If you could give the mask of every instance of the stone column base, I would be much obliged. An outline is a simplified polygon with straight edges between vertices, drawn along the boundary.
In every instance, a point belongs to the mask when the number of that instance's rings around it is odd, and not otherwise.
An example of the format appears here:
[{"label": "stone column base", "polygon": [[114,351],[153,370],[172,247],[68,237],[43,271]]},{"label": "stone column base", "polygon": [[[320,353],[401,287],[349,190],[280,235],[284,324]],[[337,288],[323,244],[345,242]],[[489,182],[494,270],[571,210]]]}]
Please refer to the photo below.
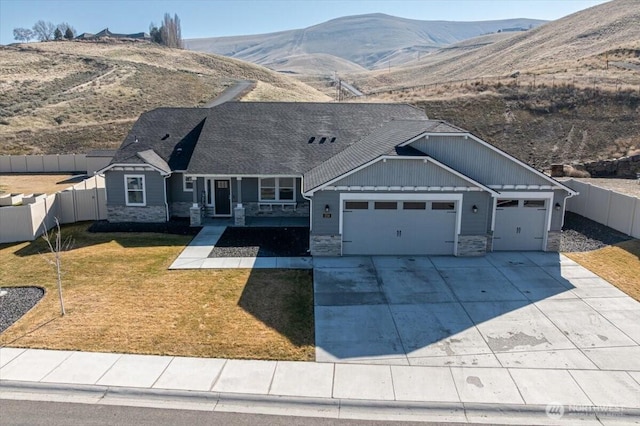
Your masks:
[{"label": "stone column base", "polygon": [[463,257],[476,256],[484,256],[487,252],[487,235],[458,235],[458,245],[457,256]]},{"label": "stone column base", "polygon": [[234,222],[235,226],[239,226],[244,227],[245,225],[245,209],[240,203],[238,206],[234,208]]},{"label": "stone column base", "polygon": [[313,256],[342,256],[342,240],[341,235],[310,235],[310,254]]},{"label": "stone column base", "polygon": [[202,226],[203,210],[197,205],[195,205],[190,208],[189,213],[190,211],[190,226],[193,227],[197,227]]},{"label": "stone column base", "polygon": [[560,252],[561,237],[562,231],[549,231],[547,237],[547,243],[545,249],[546,252]]}]

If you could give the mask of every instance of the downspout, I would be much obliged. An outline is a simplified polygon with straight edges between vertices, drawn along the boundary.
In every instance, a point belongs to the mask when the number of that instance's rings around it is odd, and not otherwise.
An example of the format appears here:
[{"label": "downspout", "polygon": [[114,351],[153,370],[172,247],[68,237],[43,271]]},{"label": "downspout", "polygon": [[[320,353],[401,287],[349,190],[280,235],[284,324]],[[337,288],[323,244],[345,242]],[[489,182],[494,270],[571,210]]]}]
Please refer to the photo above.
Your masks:
[{"label": "downspout", "polygon": [[310,234],[311,234],[313,221],[313,203],[312,199],[305,196],[304,189],[304,175],[301,175],[301,194],[304,199],[308,201],[309,201],[310,206],[309,213],[310,214],[309,221]]},{"label": "downspout", "polygon": [[166,217],[166,221],[169,222],[170,218],[169,213],[169,207],[167,197],[167,179],[171,176],[170,172],[169,174],[164,176],[164,183],[163,187],[164,193],[164,200]]},{"label": "downspout", "polygon": [[581,194],[578,192],[574,191],[574,193],[570,193],[566,196],[564,197],[563,206],[562,217],[561,226],[561,230],[564,226],[566,210],[567,199],[568,199]]}]

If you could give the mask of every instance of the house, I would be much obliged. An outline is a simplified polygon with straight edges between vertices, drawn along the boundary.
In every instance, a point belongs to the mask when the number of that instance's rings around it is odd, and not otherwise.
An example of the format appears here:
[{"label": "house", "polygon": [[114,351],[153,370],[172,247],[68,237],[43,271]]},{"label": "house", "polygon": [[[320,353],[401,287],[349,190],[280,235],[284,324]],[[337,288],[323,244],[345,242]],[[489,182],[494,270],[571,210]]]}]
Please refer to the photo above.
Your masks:
[{"label": "house", "polygon": [[349,103],[264,103],[230,102],[211,108],[160,108],[142,114],[107,167],[103,169],[107,192],[108,221],[117,222],[137,221],[162,222],[174,217],[191,217],[191,224],[199,225],[203,216],[234,218],[236,225],[243,225],[246,218],[264,216],[309,217],[311,255],[407,255],[436,254],[466,256],[501,250],[558,251],[566,199],[576,194],[573,190],[460,128],[439,120],[429,120],[424,112],[409,105]]},{"label": "house", "polygon": [[98,40],[106,38],[127,39],[146,40],[150,40],[149,34],[144,32],[128,34],[122,34],[114,33],[110,32],[108,28],[106,28],[101,31],[95,34],[91,33],[83,33],[75,37],[76,40]]}]

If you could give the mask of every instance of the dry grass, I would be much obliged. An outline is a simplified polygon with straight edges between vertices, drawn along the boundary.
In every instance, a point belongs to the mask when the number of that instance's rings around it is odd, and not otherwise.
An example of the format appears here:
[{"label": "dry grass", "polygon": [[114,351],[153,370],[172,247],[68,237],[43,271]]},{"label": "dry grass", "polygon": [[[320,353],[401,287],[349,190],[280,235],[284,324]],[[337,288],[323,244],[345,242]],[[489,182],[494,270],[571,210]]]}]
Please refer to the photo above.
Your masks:
[{"label": "dry grass", "polygon": [[75,248],[63,254],[64,293],[67,316],[60,317],[53,269],[38,252],[44,252],[42,241],[0,246],[0,286],[40,285],[47,290],[44,299],[20,320],[0,335],[0,344],[21,347],[192,356],[296,360],[312,360],[314,356],[313,297],[310,272],[274,270],[216,270],[168,271],[167,267],[189,241],[189,237],[157,234],[93,234],[86,232],[87,224],[64,227],[62,233],[73,237]]},{"label": "dry grass", "polygon": [[68,182],[72,175],[64,174],[37,174],[33,175],[23,174],[0,174],[0,194],[5,193],[22,193],[26,194],[37,193],[44,193],[51,194],[67,188],[77,182]]},{"label": "dry grass", "polygon": [[595,251],[574,253],[565,253],[566,256],[608,281],[633,298],[640,301],[640,240],[636,239],[620,243],[613,246],[609,246]]},{"label": "dry grass", "polygon": [[195,107],[204,105],[237,80],[255,80],[270,88],[263,97],[253,95],[256,100],[303,101],[327,101],[331,99],[314,89],[294,79],[255,65],[219,56],[166,48],[146,43],[106,43],[49,42],[0,47],[0,137],[3,141],[0,152],[6,154],[33,153],[82,153],[94,148],[115,148],[119,145],[135,119],[143,112],[161,106]]}]

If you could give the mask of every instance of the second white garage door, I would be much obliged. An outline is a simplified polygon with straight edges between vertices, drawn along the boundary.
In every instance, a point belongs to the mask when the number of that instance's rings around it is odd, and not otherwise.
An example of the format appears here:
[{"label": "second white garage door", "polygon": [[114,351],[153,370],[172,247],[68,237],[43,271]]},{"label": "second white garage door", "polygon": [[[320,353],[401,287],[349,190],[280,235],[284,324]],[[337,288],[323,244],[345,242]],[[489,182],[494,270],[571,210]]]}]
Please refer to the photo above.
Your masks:
[{"label": "second white garage door", "polygon": [[550,201],[542,199],[520,199],[506,198],[497,200],[495,219],[495,226],[493,244],[493,251],[539,251],[544,249],[544,238],[547,228],[547,218]]},{"label": "second white garage door", "polygon": [[348,255],[417,255],[454,254],[458,201],[400,200],[343,200],[343,224],[342,228],[343,254]]}]

